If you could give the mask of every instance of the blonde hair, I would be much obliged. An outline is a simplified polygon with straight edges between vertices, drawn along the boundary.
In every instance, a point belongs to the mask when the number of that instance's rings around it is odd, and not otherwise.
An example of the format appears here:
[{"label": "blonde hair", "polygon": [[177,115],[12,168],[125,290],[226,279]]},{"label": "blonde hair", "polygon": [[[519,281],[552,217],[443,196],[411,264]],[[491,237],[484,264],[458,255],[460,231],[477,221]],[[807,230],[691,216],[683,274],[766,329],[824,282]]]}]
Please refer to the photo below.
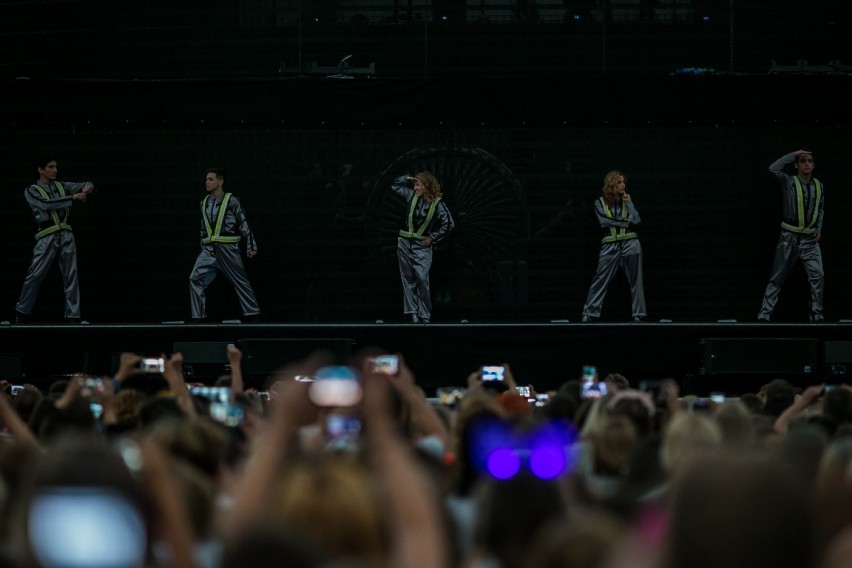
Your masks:
[{"label": "blonde hair", "polygon": [[431,203],[436,199],[442,196],[441,187],[436,177],[428,171],[422,171],[414,177],[419,180],[424,187],[425,191],[423,196],[424,200]]},{"label": "blonde hair", "polygon": [[614,170],[607,173],[604,179],[602,190],[602,195],[606,202],[611,205],[617,202],[619,198],[617,190],[617,186],[620,176],[626,184],[627,178],[621,171]]},{"label": "blonde hair", "polygon": [[314,460],[306,460],[289,465],[278,487],[277,496],[271,504],[272,516],[286,525],[296,527],[310,534],[317,535],[321,545],[335,557],[375,561],[379,561],[384,558],[388,548],[386,525],[373,494],[368,473],[363,467],[344,457],[332,456],[323,456]]}]

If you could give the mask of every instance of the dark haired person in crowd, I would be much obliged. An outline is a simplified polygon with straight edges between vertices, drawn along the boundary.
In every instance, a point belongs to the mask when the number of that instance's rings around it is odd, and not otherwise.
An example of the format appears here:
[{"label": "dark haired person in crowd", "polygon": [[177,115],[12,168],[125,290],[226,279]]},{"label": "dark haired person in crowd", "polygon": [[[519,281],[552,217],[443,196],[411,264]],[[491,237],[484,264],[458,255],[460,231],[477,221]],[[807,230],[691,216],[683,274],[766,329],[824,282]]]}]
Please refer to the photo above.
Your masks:
[{"label": "dark haired person in crowd", "polygon": [[642,270],[642,251],[638,236],[631,228],[640,223],[641,219],[626,189],[626,177],[620,171],[610,171],[605,177],[601,197],[595,201],[595,211],[598,221],[605,232],[602,242],[597,271],[592,281],[586,302],[583,309],[582,322],[587,323],[601,316],[602,305],[609,285],[620,265],[624,271],[631,289],[633,322],[641,322],[646,315]]},{"label": "dark haired person in crowd", "polygon": [[37,227],[32,260],[26,276],[16,308],[16,323],[23,323],[30,320],[40,287],[57,256],[62,277],[65,295],[65,318],[70,323],[81,323],[80,296],[78,279],[76,243],[71,227],[68,223],[69,210],[74,203],[84,203],[87,197],[94,189],[92,182],[57,182],[58,167],[56,159],[48,157],[38,161],[36,166],[39,176],[38,180],[24,190],[25,199],[32,210]]},{"label": "dark haired person in crowd", "polygon": [[[813,177],[814,163],[813,154],[806,150],[797,150],[778,159],[769,166],[769,171],[776,179],[782,190],[782,216],[781,231],[777,245],[770,278],[766,288],[761,309],[758,315],[758,321],[769,322],[779,296],[780,290],[795,262],[800,259],[806,272],[811,289],[810,310],[810,322],[815,323],[823,321],[824,272],[820,244],[824,213],[824,187],[820,181]],[[795,167],[795,176],[783,172],[784,167],[791,164]]]},{"label": "dark haired person in crowd", "polygon": [[431,172],[424,171],[413,177],[401,176],[392,183],[392,190],[408,201],[408,210],[405,229],[400,230],[397,250],[404,297],[404,313],[410,316],[413,323],[430,323],[432,307],[429,280],[429,273],[432,262],[432,246],[444,238],[454,227],[454,221],[443,199],[439,182]]},{"label": "dark haired person in crowd", "polygon": [[207,194],[201,203],[201,249],[190,276],[191,312],[193,322],[202,322],[206,317],[206,302],[205,291],[215,278],[217,271],[221,271],[235,287],[245,321],[259,321],[260,309],[240,255],[240,241],[245,241],[247,258],[254,258],[257,253],[257,245],[243,209],[239,201],[233,194],[224,192],[225,172],[222,168],[212,168],[207,171],[205,182]]}]

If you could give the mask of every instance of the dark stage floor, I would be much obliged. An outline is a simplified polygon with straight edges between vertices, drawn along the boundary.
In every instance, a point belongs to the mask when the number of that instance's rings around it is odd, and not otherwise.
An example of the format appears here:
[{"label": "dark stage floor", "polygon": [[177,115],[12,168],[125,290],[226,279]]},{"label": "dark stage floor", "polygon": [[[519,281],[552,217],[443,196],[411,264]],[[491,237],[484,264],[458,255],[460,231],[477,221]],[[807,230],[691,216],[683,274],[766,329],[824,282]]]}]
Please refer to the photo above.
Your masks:
[{"label": "dark stage floor", "polygon": [[269,374],[280,364],[303,357],[316,348],[329,348],[341,361],[365,346],[378,346],[404,355],[427,393],[442,385],[464,385],[467,375],[482,365],[509,363],[519,383],[530,383],[540,390],[555,388],[565,380],[580,376],[583,365],[596,365],[600,374],[622,372],[634,385],[643,380],[673,377],[683,382],[685,392],[722,391],[732,395],[753,391],[773,377],[786,377],[803,386],[824,380],[844,382],[847,364],[852,370],[852,326],[844,322],[820,324],[690,323],[561,323],[355,324],[182,324],[0,325],[0,371],[7,380],[45,385],[63,374],[82,371],[99,375],[114,372],[118,354],[126,350],[152,356],[179,350],[185,355],[188,371],[194,380],[208,381],[225,372],[225,345],[235,343],[244,351],[244,371],[251,386],[261,387]]}]

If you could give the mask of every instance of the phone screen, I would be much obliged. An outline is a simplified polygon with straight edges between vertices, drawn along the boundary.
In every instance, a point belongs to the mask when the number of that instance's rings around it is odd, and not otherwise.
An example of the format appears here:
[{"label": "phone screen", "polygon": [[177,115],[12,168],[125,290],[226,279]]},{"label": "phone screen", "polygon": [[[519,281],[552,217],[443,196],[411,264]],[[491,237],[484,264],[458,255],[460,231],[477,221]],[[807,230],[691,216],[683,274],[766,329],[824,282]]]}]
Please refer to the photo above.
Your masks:
[{"label": "phone screen", "polygon": [[393,376],[397,375],[399,370],[399,361],[397,355],[384,355],[371,358],[372,372],[378,374]]},{"label": "phone screen", "polygon": [[504,381],[504,376],[505,370],[504,366],[483,366],[482,369],[482,381]]},{"label": "phone screen", "polygon": [[95,487],[60,487],[41,492],[34,497],[28,516],[29,533],[33,549],[41,564],[45,566],[80,567],[107,566],[144,566],[146,561],[147,538],[145,525],[139,512],[129,501],[119,494],[108,489]]}]

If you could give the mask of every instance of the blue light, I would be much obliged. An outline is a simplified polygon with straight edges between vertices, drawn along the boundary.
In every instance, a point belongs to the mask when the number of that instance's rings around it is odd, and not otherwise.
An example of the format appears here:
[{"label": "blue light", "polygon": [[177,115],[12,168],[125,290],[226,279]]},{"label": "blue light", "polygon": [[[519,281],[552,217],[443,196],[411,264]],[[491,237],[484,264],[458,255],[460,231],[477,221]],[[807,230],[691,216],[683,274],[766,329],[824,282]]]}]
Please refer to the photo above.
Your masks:
[{"label": "blue light", "polygon": [[519,472],[521,465],[519,457],[509,448],[503,448],[492,452],[488,459],[487,467],[490,474],[495,478],[500,480],[504,480],[512,478]]},{"label": "blue light", "polygon": [[578,14],[574,14],[572,17],[573,20],[575,21],[579,21],[581,18],[582,17]]},{"label": "blue light", "polygon": [[710,17],[706,15],[704,16],[702,16],[702,21],[706,22],[710,21]]},{"label": "blue light", "polygon": [[532,454],[530,458],[529,465],[531,471],[538,478],[547,480],[556,478],[564,472],[566,468],[566,461],[564,453],[561,448],[557,447],[546,446],[536,449]]}]

